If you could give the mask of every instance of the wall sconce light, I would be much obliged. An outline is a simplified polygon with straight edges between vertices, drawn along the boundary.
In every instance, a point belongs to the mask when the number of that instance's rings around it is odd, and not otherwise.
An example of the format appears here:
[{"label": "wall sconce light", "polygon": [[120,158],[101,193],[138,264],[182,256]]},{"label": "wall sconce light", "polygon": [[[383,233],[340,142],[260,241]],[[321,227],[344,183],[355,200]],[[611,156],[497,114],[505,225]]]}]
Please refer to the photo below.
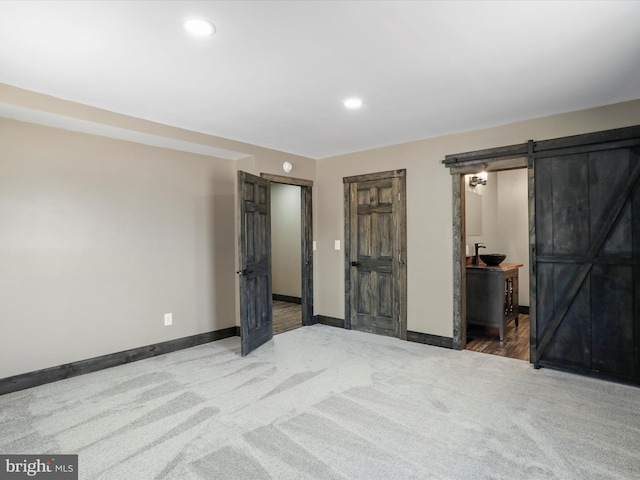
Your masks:
[{"label": "wall sconce light", "polygon": [[480,185],[484,185],[483,186],[487,184],[487,175],[484,171],[478,175],[474,175],[469,178],[469,186],[471,187],[475,187]]}]

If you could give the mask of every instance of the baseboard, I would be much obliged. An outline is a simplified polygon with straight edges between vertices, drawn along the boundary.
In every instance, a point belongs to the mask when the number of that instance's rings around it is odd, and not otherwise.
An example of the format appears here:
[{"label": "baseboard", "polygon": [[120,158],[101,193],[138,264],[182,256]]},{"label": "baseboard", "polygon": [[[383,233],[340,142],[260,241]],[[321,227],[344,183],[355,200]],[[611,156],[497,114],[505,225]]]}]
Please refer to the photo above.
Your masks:
[{"label": "baseboard", "polygon": [[528,306],[519,306],[518,309],[519,313],[522,314],[529,314],[530,312],[530,307]]},{"label": "baseboard", "polygon": [[240,326],[236,326],[235,329],[235,336],[241,337],[241,328]]},{"label": "baseboard", "polygon": [[302,300],[300,297],[296,297],[277,294],[273,294],[272,296],[273,300],[287,302],[289,303],[302,304]]},{"label": "baseboard", "polygon": [[0,395],[17,391],[100,370],[180,350],[226,338],[236,336],[238,327],[231,327],[219,330],[177,339],[115,353],[49,368],[0,379]]},{"label": "baseboard", "polygon": [[340,319],[321,315],[315,315],[314,318],[315,323],[318,323],[335,327],[341,328],[345,328],[345,323],[344,319]]},{"label": "baseboard", "polygon": [[407,341],[425,344],[435,346],[451,349],[453,349],[453,338],[411,331],[407,331]]}]

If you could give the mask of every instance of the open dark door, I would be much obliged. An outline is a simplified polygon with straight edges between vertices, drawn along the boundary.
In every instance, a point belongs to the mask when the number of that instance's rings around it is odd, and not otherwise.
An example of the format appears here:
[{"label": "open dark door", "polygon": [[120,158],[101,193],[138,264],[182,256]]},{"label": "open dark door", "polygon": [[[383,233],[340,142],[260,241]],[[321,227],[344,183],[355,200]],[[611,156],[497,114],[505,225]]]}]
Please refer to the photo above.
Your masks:
[{"label": "open dark door", "polygon": [[240,313],[241,329],[241,350],[242,356],[246,355],[268,341],[273,337],[272,305],[271,261],[270,182],[263,178],[239,171],[238,176],[239,220]]}]

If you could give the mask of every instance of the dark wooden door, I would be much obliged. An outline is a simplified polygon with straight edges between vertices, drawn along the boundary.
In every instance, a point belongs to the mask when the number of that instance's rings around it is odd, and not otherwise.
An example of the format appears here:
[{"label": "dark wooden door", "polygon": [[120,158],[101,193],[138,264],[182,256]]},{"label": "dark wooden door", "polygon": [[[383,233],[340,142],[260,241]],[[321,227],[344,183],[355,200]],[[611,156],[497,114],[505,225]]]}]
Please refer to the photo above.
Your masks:
[{"label": "dark wooden door", "polygon": [[345,178],[345,254],[346,260],[345,289],[346,293],[345,326],[353,329],[406,339],[406,235],[405,170]]},{"label": "dark wooden door", "polygon": [[241,332],[241,352],[243,357],[273,338],[271,265],[270,189],[270,181],[239,170],[238,176],[239,224],[240,308]]},{"label": "dark wooden door", "polygon": [[593,150],[541,158],[536,154],[534,169],[535,187],[535,248],[532,252],[533,278],[536,289],[536,322],[532,340],[532,361],[537,365],[553,366],[640,383],[640,191],[638,186],[640,174],[640,151],[636,148],[618,148],[606,150],[596,146]]}]

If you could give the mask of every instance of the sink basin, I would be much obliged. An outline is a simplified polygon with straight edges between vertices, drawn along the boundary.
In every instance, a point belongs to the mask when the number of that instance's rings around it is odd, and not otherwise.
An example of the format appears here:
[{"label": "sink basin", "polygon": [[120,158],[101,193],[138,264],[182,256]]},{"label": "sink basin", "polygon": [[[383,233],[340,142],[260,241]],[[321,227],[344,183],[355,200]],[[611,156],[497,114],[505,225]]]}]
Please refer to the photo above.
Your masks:
[{"label": "sink basin", "polygon": [[480,258],[486,265],[491,266],[497,266],[505,260],[506,256],[507,255],[501,254],[497,254],[491,253],[493,254],[483,254],[479,255]]}]

